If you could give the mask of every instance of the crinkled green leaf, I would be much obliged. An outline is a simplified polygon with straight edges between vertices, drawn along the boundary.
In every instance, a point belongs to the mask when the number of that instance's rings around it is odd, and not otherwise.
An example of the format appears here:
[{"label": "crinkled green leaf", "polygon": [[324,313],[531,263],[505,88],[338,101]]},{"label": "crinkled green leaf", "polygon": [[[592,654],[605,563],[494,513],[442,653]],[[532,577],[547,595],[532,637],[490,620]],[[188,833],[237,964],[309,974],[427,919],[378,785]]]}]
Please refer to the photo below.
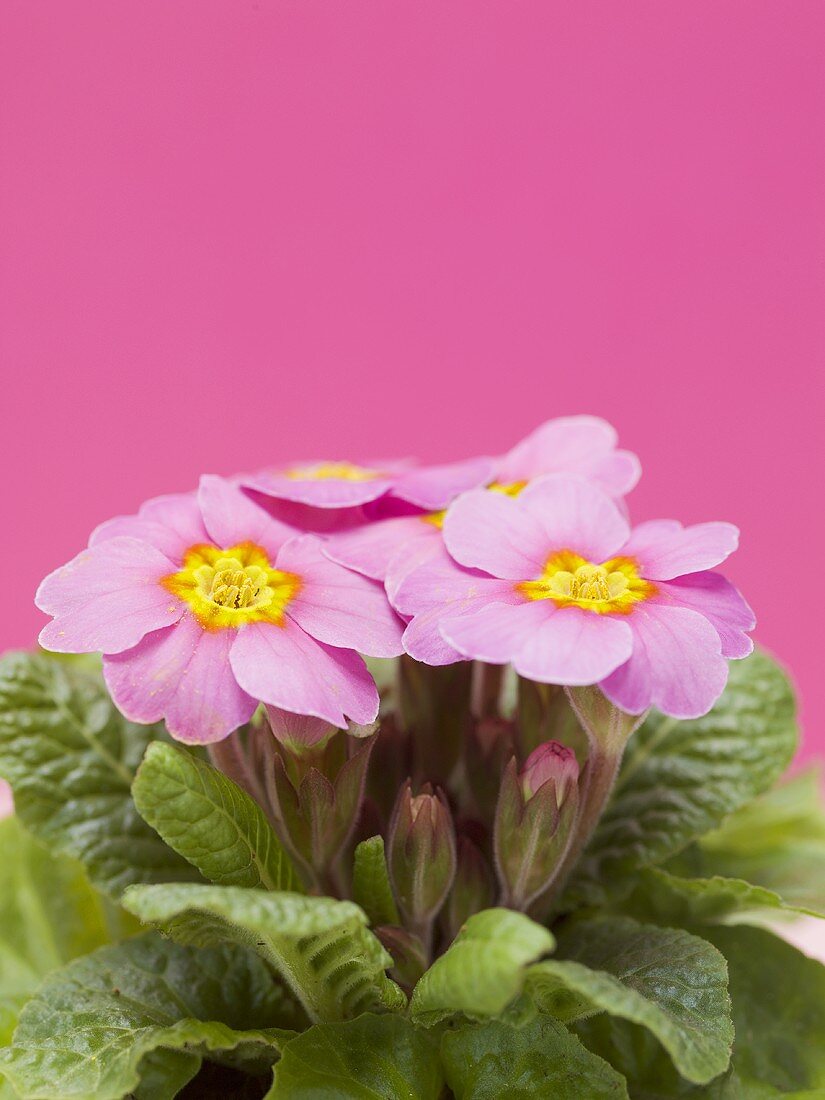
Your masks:
[{"label": "crinkled green leaf", "polygon": [[215,884],[300,892],[301,886],[290,861],[262,810],[250,796],[220,771],[177,746],[156,742],[149,745],[132,786],[132,794],[139,813],[150,826],[158,832],[165,842]]},{"label": "crinkled green leaf", "polygon": [[386,861],[384,841],[381,836],[374,836],[360,843],[355,849],[353,879],[353,900],[366,912],[372,926],[397,925],[400,921],[398,911],[393,895]]},{"label": "crinkled green leaf", "polygon": [[316,1025],[287,1044],[275,1071],[275,1081],[267,1100],[389,1100],[438,1100],[442,1093],[443,1079],[436,1034],[415,1027],[403,1016],[366,1014],[348,1022]]},{"label": "crinkled green leaf", "polygon": [[295,1034],[270,1027],[281,1011],[282,995],[265,966],[255,954],[233,945],[197,950],[148,934],[115,947],[104,947],[52,974],[22,1011],[12,1046],[0,1052],[0,1067],[23,1100],[117,1100],[138,1088],[143,1072],[152,1080],[152,1100],[168,1100],[195,1075],[205,1054],[260,1074],[273,1064],[283,1043]]},{"label": "crinkled green leaf", "polygon": [[179,941],[202,946],[235,941],[255,950],[285,982],[313,1021],[337,1021],[374,1007],[401,1009],[406,1002],[403,993],[384,973],[393,960],[366,926],[367,919],[363,911],[351,902],[287,893],[269,893],[256,889],[185,884],[129,888],[124,897],[124,906],[142,920],[158,926]]},{"label": "crinkled green leaf", "polygon": [[707,923],[727,923],[741,919],[742,914],[778,910],[782,913],[819,915],[812,910],[786,905],[781,897],[774,892],[738,879],[716,876],[709,878],[684,878],[658,868],[650,868],[640,873],[636,887],[623,904],[623,909],[637,918],[671,926],[688,926]]},{"label": "crinkled green leaf", "polygon": [[811,769],[781,784],[727,818],[719,829],[701,838],[699,842],[669,862],[666,868],[682,875],[709,877],[722,876],[743,878],[780,896],[785,905],[825,915],[825,806],[821,776],[817,770]]},{"label": "crinkled green leaf", "polygon": [[8,1042],[16,1022],[18,1011],[46,974],[78,956],[85,954],[110,941],[116,929],[110,923],[112,917],[108,904],[90,885],[80,864],[66,858],[55,859],[24,829],[15,816],[0,821],[0,998],[0,1044]]},{"label": "crinkled green leaf", "polygon": [[411,1016],[427,1027],[450,1015],[460,1013],[479,1019],[499,1015],[522,989],[526,966],[554,949],[554,938],[548,930],[520,913],[505,909],[489,909],[474,915],[466,923],[453,943],[421,978],[415,988],[411,1003]]},{"label": "crinkled green leaf", "polygon": [[543,1010],[568,1022],[603,1010],[648,1028],[668,1051],[681,1075],[695,1083],[705,1083],[727,1069],[733,1036],[725,959],[711,944],[685,931],[642,924],[627,917],[599,917],[574,922],[558,938],[559,957],[537,963],[529,969],[526,988]]},{"label": "crinkled green leaf", "polygon": [[797,743],[794,696],[786,675],[770,657],[758,651],[745,660],[731,662],[728,687],[710,713],[696,720],[680,721],[657,714],[651,715],[631,740],[613,797],[576,871],[564,901],[565,905],[602,904],[613,894],[627,892],[632,886],[633,874],[638,868],[661,863],[722,822],[723,818],[771,786],[791,760]]},{"label": "crinkled green leaf", "polygon": [[149,741],[160,734],[160,728],[135,725],[125,720],[113,706],[98,673],[39,654],[11,653],[0,659],[0,774],[9,780],[14,791],[16,812],[26,826],[53,851],[80,859],[95,884],[115,899],[130,883],[190,880],[201,877],[187,862],[170,849],[139,816],[129,793],[135,770]]},{"label": "crinkled green leaf", "polygon": [[762,929],[739,926],[711,928],[707,934],[728,960],[735,1029],[734,1064],[740,1073],[785,1092],[818,1089],[825,1095],[825,966],[803,954],[776,936]]},{"label": "crinkled green leaf", "polygon": [[442,1053],[447,1081],[457,1100],[536,1100],[541,1097],[565,1100],[627,1100],[628,1094],[624,1078],[602,1059],[589,1051],[560,1023],[549,1017],[542,1017],[518,1029],[497,1020],[478,1025],[464,1025],[444,1034],[442,1045]]}]

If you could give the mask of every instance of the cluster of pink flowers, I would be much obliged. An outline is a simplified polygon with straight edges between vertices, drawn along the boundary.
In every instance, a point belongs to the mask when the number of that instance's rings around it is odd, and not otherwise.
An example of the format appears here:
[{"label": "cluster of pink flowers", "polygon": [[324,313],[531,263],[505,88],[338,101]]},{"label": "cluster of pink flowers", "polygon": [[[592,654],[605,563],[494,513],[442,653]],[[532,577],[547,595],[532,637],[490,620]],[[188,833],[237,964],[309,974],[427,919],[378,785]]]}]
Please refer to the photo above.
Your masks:
[{"label": "cluster of pink flowers", "polygon": [[464,660],[510,665],[524,678],[561,685],[598,685],[613,704],[636,715],[653,706],[677,718],[696,717],[708,711],[727,682],[727,660],[749,654],[754,616],[739,592],[714,569],[737,547],[737,528],[721,521],[686,527],[670,519],[630,526],[623,498],[640,478],[637,457],[617,448],[616,432],[601,419],[583,416],[548,421],[505,455],[431,467],[393,462],[358,466],[343,462],[319,462],[229,479],[205,475],[196,491],[148,500],[136,515],[114,518],[94,530],[86,549],[42,581],[36,604],[52,618],[39,637],[46,650],[103,653],[106,684],[122,713],[139,723],[165,719],[171,734],[185,742],[221,741],[266,703],[275,732],[299,742],[317,741],[331,728],[369,725],[378,717],[379,693],[362,657],[409,657],[434,666]]}]

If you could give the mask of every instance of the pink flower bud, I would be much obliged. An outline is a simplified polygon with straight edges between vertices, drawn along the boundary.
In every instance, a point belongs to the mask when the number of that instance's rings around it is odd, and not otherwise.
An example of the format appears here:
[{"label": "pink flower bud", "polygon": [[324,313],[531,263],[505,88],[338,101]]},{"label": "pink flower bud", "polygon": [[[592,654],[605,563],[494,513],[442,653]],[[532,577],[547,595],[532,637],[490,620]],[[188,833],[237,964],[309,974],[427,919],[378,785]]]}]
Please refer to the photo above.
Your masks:
[{"label": "pink flower bud", "polygon": [[528,801],[548,782],[553,781],[555,785],[556,803],[559,808],[567,796],[569,788],[578,782],[579,768],[575,754],[572,750],[555,741],[549,741],[539,746],[529,755],[520,772],[520,778],[525,797]]}]

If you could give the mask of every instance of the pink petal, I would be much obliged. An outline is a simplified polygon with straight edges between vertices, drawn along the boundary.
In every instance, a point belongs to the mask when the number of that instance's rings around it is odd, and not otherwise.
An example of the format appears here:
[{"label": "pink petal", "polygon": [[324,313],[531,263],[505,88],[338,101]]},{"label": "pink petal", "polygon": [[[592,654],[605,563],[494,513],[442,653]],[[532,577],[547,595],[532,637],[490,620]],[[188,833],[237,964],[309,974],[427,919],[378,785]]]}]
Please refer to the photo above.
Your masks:
[{"label": "pink petal", "polygon": [[702,615],[691,609],[647,602],[638,605],[627,618],[633,634],[633,654],[629,661],[602,682],[601,688],[613,702],[627,712],[637,714],[652,706],[675,718],[695,718],[707,713],[721,694],[727,681],[728,665],[721,653],[720,637],[712,624]]},{"label": "pink petal", "polygon": [[230,662],[239,684],[253,697],[287,711],[322,718],[339,728],[346,728],[348,718],[359,724],[368,724],[376,719],[379,701],[376,687],[362,659],[351,650],[338,650],[310,638],[297,624],[287,617],[283,626],[264,623],[247,624],[240,629],[230,654]]},{"label": "pink petal", "polygon": [[383,586],[334,562],[324,554],[322,541],[311,534],[289,540],[282,548],[277,559],[277,568],[295,574],[301,579],[300,588],[289,605],[288,613],[310,636],[329,645],[355,649],[372,657],[393,657],[402,654],[401,636],[404,626],[389,604]]},{"label": "pink petal", "polygon": [[440,542],[427,563],[413,570],[401,583],[394,598],[394,606],[402,615],[413,615],[433,609],[445,614],[456,614],[461,607],[465,609],[479,600],[488,602],[494,600],[515,602],[520,600],[511,581],[498,579],[476,570],[463,569],[450,556]]},{"label": "pink petal", "polygon": [[198,494],[198,499],[211,540],[224,549],[245,542],[253,542],[260,546],[273,558],[287,540],[295,535],[294,529],[273,518],[246,495],[240,487],[225,479],[214,475],[206,475],[201,478]]},{"label": "pink petal", "polygon": [[385,579],[385,588],[390,602],[394,606],[401,584],[414,570],[436,559],[443,551],[444,544],[441,531],[430,524],[425,524],[426,530],[424,537],[418,535],[396,551],[388,563]]},{"label": "pink petal", "polygon": [[520,500],[486,490],[474,490],[460,496],[446,513],[443,530],[446,546],[453,558],[464,566],[481,569],[497,577],[518,580],[530,579],[540,575],[549,553],[553,548],[540,521],[523,506]]},{"label": "pink petal", "polygon": [[176,622],[183,615],[184,605],[161,585],[161,578],[174,572],[176,568],[169,559],[153,547],[136,539],[119,536],[104,541],[81,552],[74,559],[45,578],[38,589],[35,599],[36,605],[55,619],[41,630],[40,643],[44,648],[58,652],[93,652],[116,653],[134,646],[145,634]]},{"label": "pink petal", "polygon": [[600,487],[582,478],[550,475],[529,484],[519,496],[518,502],[545,530],[544,546],[550,551],[569,549],[594,562],[601,562],[613,556],[625,543],[629,535],[628,523],[615,503]]},{"label": "pink petal", "polygon": [[598,614],[575,607],[555,608],[537,629],[527,638],[512,663],[519,674],[535,681],[573,686],[589,685],[598,682],[629,659],[633,646],[633,639],[630,628],[624,618]]},{"label": "pink petal", "polygon": [[89,541],[90,546],[121,535],[139,539],[153,546],[179,566],[187,549],[194,545],[210,542],[209,536],[204,526],[195,493],[165,495],[149,500],[142,505],[137,515],[120,516],[102,523],[93,531]]},{"label": "pink petal", "polygon": [[433,524],[425,522],[422,516],[414,515],[377,521],[344,533],[331,535],[325,545],[325,552],[330,559],[375,580],[384,581],[390,560],[399,548],[421,539],[428,539],[435,535],[441,538]]},{"label": "pink petal", "polygon": [[316,508],[351,508],[378,499],[392,488],[395,479],[392,471],[383,471],[377,476],[368,480],[352,480],[332,478],[305,478],[290,477],[283,473],[266,471],[244,478],[244,486],[279,499],[312,506]]},{"label": "pink petal", "polygon": [[586,476],[595,482],[613,498],[618,498],[630,492],[640,480],[642,470],[640,461],[634,453],[623,450],[617,450],[599,459],[586,472]]},{"label": "pink petal", "polygon": [[442,616],[440,627],[441,633],[446,642],[464,657],[497,664],[509,663],[524,645],[527,638],[538,629],[555,609],[546,601],[525,601],[518,603],[486,603],[471,612],[458,617]]},{"label": "pink petal", "polygon": [[465,660],[464,656],[443,637],[440,627],[444,612],[439,608],[431,608],[417,615],[408,623],[402,639],[405,652],[414,659],[430,666],[442,666]]},{"label": "pink petal", "polygon": [[643,576],[653,580],[667,580],[708,569],[724,561],[738,546],[739,532],[734,525],[724,522],[703,523],[684,528],[667,521],[654,521],[636,528],[621,553],[633,557],[639,562]]},{"label": "pink petal", "polygon": [[190,613],[174,626],[150,634],[132,649],[104,659],[104,675],[113,699],[127,718],[137,722],[154,722],[164,718],[170,733],[179,740],[190,743],[208,743],[221,740],[252,717],[258,702],[239,687],[232,671],[229,658],[236,631],[205,631]]},{"label": "pink petal", "polygon": [[278,741],[297,750],[314,746],[329,736],[337,727],[322,719],[294,713],[272,706],[266,706],[267,714],[272,732]]},{"label": "pink petal", "polygon": [[429,511],[438,511],[444,509],[462,492],[487,485],[495,479],[496,465],[494,458],[479,457],[448,464],[414,469],[400,477],[392,489],[392,495]]},{"label": "pink petal", "polygon": [[711,622],[720,636],[723,656],[729,659],[743,658],[753,651],[753,641],[746,633],[754,629],[756,622],[753,612],[739,592],[724,576],[714,572],[706,571],[681,577],[674,581],[658,583],[655,602],[671,603],[690,608],[700,613]]},{"label": "pink petal", "polygon": [[629,491],[637,481],[640,473],[640,466],[636,456],[624,451],[616,451],[617,435],[615,429],[603,419],[590,416],[574,416],[551,420],[542,425],[529,435],[500,460],[497,478],[502,482],[528,481],[550,473],[576,474],[598,481],[611,495],[617,496]]}]

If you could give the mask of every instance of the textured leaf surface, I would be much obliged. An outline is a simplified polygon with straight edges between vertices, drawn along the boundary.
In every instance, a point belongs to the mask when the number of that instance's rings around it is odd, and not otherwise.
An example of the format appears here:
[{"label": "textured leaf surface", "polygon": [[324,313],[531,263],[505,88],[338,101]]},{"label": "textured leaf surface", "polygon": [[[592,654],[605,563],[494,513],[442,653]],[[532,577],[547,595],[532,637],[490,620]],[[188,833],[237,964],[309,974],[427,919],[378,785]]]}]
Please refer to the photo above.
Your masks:
[{"label": "textured leaf surface", "polygon": [[262,810],[246,792],[215,768],[182,749],[162,742],[149,745],[132,787],[132,794],[139,813],[167,844],[201,872],[204,877],[217,884],[300,892],[301,887],[290,861]]},{"label": "textured leaf surface", "polygon": [[547,929],[519,913],[505,909],[491,909],[478,913],[469,919],[445,954],[440,957],[421,978],[415,988],[411,1004],[411,1017],[427,1026],[453,1014],[460,1013],[480,1019],[500,1014],[522,989],[526,966],[554,949],[554,938]]},{"label": "textured leaf surface", "polygon": [[353,894],[354,901],[366,912],[372,926],[395,925],[400,923],[398,911],[393,895],[388,872],[383,837],[374,836],[358,844],[354,853]]},{"label": "textured leaf surface", "polygon": [[728,960],[736,1039],[734,1047],[734,1064],[741,1074],[786,1092],[817,1089],[825,1096],[825,966],[809,958],[776,936],[761,929],[741,926],[709,930],[709,936]]},{"label": "textured leaf surface", "polygon": [[277,1058],[280,1046],[295,1033],[270,1028],[280,1011],[280,993],[264,965],[255,955],[234,945],[195,951],[150,934],[114,947],[105,947],[52,974],[22,1011],[13,1045],[0,1053],[0,1066],[23,1100],[63,1100],[64,1096],[89,1100],[117,1100],[136,1089],[144,1072],[152,1082],[152,1100],[170,1099],[198,1071],[203,1053],[225,1058],[254,1072],[264,1072]]},{"label": "textured leaf surface", "polygon": [[9,780],[14,791],[16,811],[25,825],[52,850],[80,859],[94,883],[115,898],[131,883],[190,880],[201,877],[189,864],[169,848],[139,816],[129,793],[134,773],[148,742],[161,733],[160,729],[128,723],[112,705],[99,674],[40,654],[11,653],[0,659],[0,774]]},{"label": "textured leaf surface", "polygon": [[790,762],[798,740],[792,689],[782,669],[765,654],[757,651],[745,660],[731,662],[729,685],[712,711],[703,718],[682,722],[657,714],[651,715],[630,742],[613,797],[579,865],[564,900],[565,904],[604,904],[610,894],[631,889],[633,873],[640,867],[661,863],[699,837],[718,826],[725,817],[771,786]]},{"label": "textured leaf surface", "polygon": [[816,915],[815,911],[787,905],[779,895],[774,892],[738,879],[716,876],[709,878],[684,878],[658,868],[650,868],[641,873],[636,887],[622,907],[637,918],[669,926],[689,926],[708,923],[724,923],[741,918],[741,914],[777,910],[787,913],[809,913]]},{"label": "textured leaf surface", "polygon": [[668,868],[684,875],[739,877],[779,894],[785,904],[821,914],[825,912],[825,808],[821,775],[813,768],[781,784],[727,818],[720,828],[709,834],[668,864]]},{"label": "textured leaf surface", "polygon": [[576,922],[559,937],[559,957],[536,964],[528,972],[527,989],[542,1009],[564,1020],[573,1020],[601,1010],[632,1021],[649,1029],[668,1051],[680,1073],[691,1082],[706,1083],[728,1067],[733,1036],[725,959],[710,943],[684,931],[641,924],[629,918],[597,918]]},{"label": "textured leaf surface", "polygon": [[350,1022],[317,1025],[288,1043],[276,1068],[274,1085],[268,1096],[269,1100],[392,1100],[438,1100],[444,1086],[436,1035],[414,1027],[406,1018],[396,1015],[377,1016],[366,1014]]},{"label": "textured leaf surface", "polygon": [[351,902],[286,893],[268,893],[255,889],[185,884],[167,886],[131,887],[124,896],[124,906],[142,920],[156,925],[181,942],[203,946],[228,942],[239,943],[256,951],[285,982],[313,1021],[338,1021],[377,1006],[400,1009],[406,1003],[403,993],[384,973],[393,960],[367,928],[365,913]]},{"label": "textured leaf surface", "polygon": [[535,1100],[541,1096],[558,1100],[622,1100],[628,1097],[625,1081],[610,1065],[589,1051],[563,1025],[549,1017],[544,1016],[518,1029],[496,1020],[479,1026],[467,1025],[445,1034],[442,1043],[442,1054],[448,1083],[457,1100]]}]

